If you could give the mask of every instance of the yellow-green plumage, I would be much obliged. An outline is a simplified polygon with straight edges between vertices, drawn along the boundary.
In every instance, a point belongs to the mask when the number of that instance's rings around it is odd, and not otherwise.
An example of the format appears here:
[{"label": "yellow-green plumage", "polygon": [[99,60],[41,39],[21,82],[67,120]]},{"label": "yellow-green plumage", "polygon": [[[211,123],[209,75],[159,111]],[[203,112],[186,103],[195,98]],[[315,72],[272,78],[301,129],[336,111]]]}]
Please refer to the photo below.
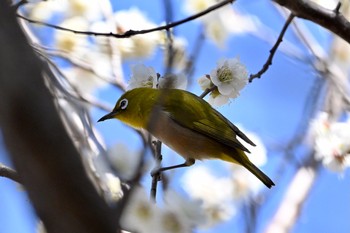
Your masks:
[{"label": "yellow-green plumage", "polygon": [[118,101],[113,111],[100,119],[100,121],[112,118],[116,118],[133,127],[146,129],[152,134],[186,159],[219,159],[240,164],[246,168],[264,183],[269,188],[275,184],[270,179],[253,164],[249,160],[244,152],[250,152],[237,140],[236,135],[248,143],[255,146],[251,140],[234,125],[202,99],[191,93],[186,91],[175,89],[164,89],[136,88],[123,94]]}]

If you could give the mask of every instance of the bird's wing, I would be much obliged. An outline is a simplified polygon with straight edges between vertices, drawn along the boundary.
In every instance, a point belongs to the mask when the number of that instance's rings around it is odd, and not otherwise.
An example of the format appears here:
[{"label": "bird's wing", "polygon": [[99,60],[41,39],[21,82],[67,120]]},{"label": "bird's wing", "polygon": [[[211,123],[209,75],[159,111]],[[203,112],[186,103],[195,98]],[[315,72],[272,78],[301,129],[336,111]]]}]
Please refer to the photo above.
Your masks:
[{"label": "bird's wing", "polygon": [[220,128],[216,126],[213,126],[213,123],[212,123],[206,119],[204,119],[194,122],[194,125],[193,130],[194,130],[207,136],[213,138],[213,139],[226,145],[233,148],[237,148],[247,152],[249,152],[249,150],[240,143],[237,139],[235,135],[231,130],[227,130],[224,128]]},{"label": "bird's wing", "polygon": [[[250,151],[237,140],[236,135],[251,144],[254,145],[241,131],[218,112],[210,106],[207,102],[192,94],[187,92],[185,94],[180,91],[178,96],[174,95],[169,95],[172,99],[166,99],[163,103],[162,110],[176,123],[186,128],[190,129],[226,145],[233,148],[237,148],[247,152]],[[186,105],[189,101],[193,104]]]},{"label": "bird's wing", "polygon": [[253,146],[256,146],[243,132],[239,130],[239,128],[232,123],[223,116],[222,114],[215,110],[216,113],[218,117],[222,118],[230,127],[236,134],[238,136],[242,139],[249,144]]}]

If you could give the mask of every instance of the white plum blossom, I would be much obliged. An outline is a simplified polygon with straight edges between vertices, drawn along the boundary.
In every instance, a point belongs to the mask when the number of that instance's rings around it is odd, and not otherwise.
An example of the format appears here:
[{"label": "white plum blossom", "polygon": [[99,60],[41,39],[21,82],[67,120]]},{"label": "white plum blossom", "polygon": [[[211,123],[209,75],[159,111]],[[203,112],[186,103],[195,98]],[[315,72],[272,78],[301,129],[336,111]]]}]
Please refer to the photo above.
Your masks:
[{"label": "white plum blossom", "polygon": [[167,88],[180,89],[185,90],[187,87],[187,80],[186,76],[182,73],[178,73],[180,74],[167,74],[163,77],[159,79],[159,88]]},{"label": "white plum blossom", "polygon": [[233,98],[238,97],[239,93],[248,82],[248,73],[244,65],[240,62],[238,58],[231,59],[225,60],[220,60],[217,65],[215,69],[211,71],[210,76],[213,83],[215,85],[218,87],[218,91],[223,95]]},{"label": "white plum blossom", "polygon": [[205,75],[203,76],[198,79],[198,83],[203,91],[207,90],[205,89],[209,89],[214,85],[211,81],[209,76]]},{"label": "white plum blossom", "polygon": [[339,1],[337,0],[310,0],[325,8],[330,10],[334,10]]},{"label": "white plum blossom", "polygon": [[33,0],[28,2],[33,4],[25,4],[24,7],[28,10],[30,18],[36,20],[45,22],[49,20],[56,15],[60,14],[64,17],[64,21],[70,18],[79,17],[85,20],[86,23],[94,21],[101,18],[101,13],[100,4],[101,4],[99,0],[88,0],[90,1],[82,0],[63,0],[35,1]]},{"label": "white plum blossom", "polygon": [[[138,35],[118,41],[119,43],[117,44],[122,56],[124,59],[139,58],[143,58],[148,57],[152,55],[157,45],[159,45],[161,40],[161,33],[157,31],[143,35]],[[157,26],[148,19],[144,15],[141,11],[136,8],[132,8],[130,9],[116,12],[114,16],[117,26],[117,33],[124,33],[130,30],[140,30],[153,28]]]},{"label": "white plum blossom", "polygon": [[113,72],[112,70],[110,57],[106,54],[100,53],[97,51],[91,51],[86,53],[86,55],[83,54],[87,63],[91,68],[94,73],[105,80],[112,79]]},{"label": "white plum blossom", "polygon": [[83,69],[76,67],[70,67],[62,70],[64,74],[67,78],[70,83],[81,93],[92,93],[96,91],[98,89],[106,86],[108,84],[104,81],[93,72]]},{"label": "white plum blossom", "polygon": [[[230,35],[238,34],[253,33],[257,32],[259,28],[260,22],[256,17],[249,15],[242,14],[228,5],[223,7],[204,16],[199,19],[200,22],[203,23],[205,36],[212,41],[216,45],[220,48],[224,48],[226,42]],[[220,1],[214,0],[186,0],[184,10],[186,13],[191,15],[202,11],[219,2]]]},{"label": "white plum blossom", "polygon": [[336,172],[341,172],[350,166],[350,121],[340,122],[332,122],[330,121],[327,113],[322,112],[311,122],[310,129],[310,134],[313,146],[314,146],[316,159],[321,160],[324,166],[330,170]]},{"label": "white plum blossom", "polygon": [[[172,42],[172,66],[177,69],[180,70],[184,70],[188,64],[188,59],[186,51],[187,45],[187,41],[185,38],[181,37],[173,37]],[[163,54],[164,60],[164,65],[168,65],[169,54],[168,47],[164,40],[162,47],[164,50],[164,56]]]},{"label": "white plum blossom", "polygon": [[112,165],[116,170],[117,171],[119,176],[124,179],[131,179],[135,173],[139,162],[140,157],[140,153],[133,152],[128,149],[125,144],[117,144],[113,146],[108,150],[109,159]]},{"label": "white plum blossom", "polygon": [[101,11],[100,4],[99,0],[88,0],[90,1],[82,0],[60,0],[66,4],[65,10],[66,9],[65,13],[67,17],[77,16],[81,16],[90,21],[94,21],[100,18],[101,18]]},{"label": "white plum blossom", "polygon": [[210,93],[209,97],[208,102],[214,106],[221,106],[227,103],[230,98],[236,98],[239,94],[239,93],[248,82],[248,73],[244,65],[240,62],[238,58],[232,58],[234,59],[222,60],[219,61],[216,68],[211,71],[210,76],[206,75],[200,78],[199,78],[198,82],[202,89],[205,90],[211,88],[215,85],[217,87]]},{"label": "white plum blossom", "polygon": [[[214,88],[210,93],[208,98],[208,102],[213,106],[217,107],[221,106],[225,104],[229,101],[229,97],[224,95],[220,94],[217,88]],[[214,85],[211,80],[209,75],[204,75],[198,79],[198,83],[203,91],[206,91],[207,89],[211,89]]]},{"label": "white plum blossom", "polygon": [[209,14],[204,22],[205,32],[205,36],[206,34],[207,38],[214,42],[216,46],[220,48],[224,48],[226,42],[228,37],[229,37],[230,33],[225,24],[227,24],[226,20],[222,17],[221,17],[219,12],[218,11],[215,15],[211,14]]},{"label": "white plum blossom", "polygon": [[131,198],[124,212],[121,220],[121,224],[124,229],[143,233],[147,233],[151,232],[156,233],[188,233],[192,232],[193,228],[203,221],[204,216],[202,210],[197,202],[187,200],[171,190],[166,190],[164,197],[165,199],[163,207],[157,206],[154,202],[149,200],[148,196],[143,187],[136,187],[133,191]]},{"label": "white plum blossom", "polygon": [[205,10],[216,3],[218,2],[215,0],[186,0],[184,6],[184,11],[188,14],[194,14],[202,11]]},{"label": "white plum blossom", "polygon": [[184,220],[181,220],[188,223],[186,224],[192,227],[197,226],[205,222],[205,216],[201,207],[201,202],[198,200],[189,200],[187,197],[186,199],[182,196],[173,190],[168,189],[164,194],[165,207],[171,210],[178,215]]},{"label": "white plum blossom", "polygon": [[146,67],[145,65],[141,64],[136,64],[138,65],[134,65],[131,69],[132,72],[130,81],[127,89],[129,90],[140,87],[156,88],[157,86],[158,81],[157,74],[153,68],[151,67]]},{"label": "white plum blossom", "polygon": [[[259,32],[261,28],[261,23],[257,17],[253,15],[248,14],[244,14],[238,11],[231,7],[225,7],[221,9],[220,16],[225,22],[225,26],[229,32],[233,35],[237,35],[242,34]],[[233,24],[232,22],[238,22]]]},{"label": "white plum blossom", "polygon": [[[86,47],[87,43],[87,37],[84,35],[74,34],[74,33],[61,30],[55,30],[55,43],[57,48],[63,50],[67,52],[76,52],[76,51]],[[63,21],[59,26],[70,29],[84,31],[88,29],[88,24],[87,22],[84,18],[77,16],[76,17],[70,18]]]},{"label": "white plum blossom", "polygon": [[162,211],[159,217],[159,227],[157,233],[188,233],[192,232],[192,227],[190,226],[188,221],[184,217],[179,214],[175,212],[170,208],[165,207]]},{"label": "white plum blossom", "polygon": [[203,227],[209,227],[214,225],[220,222],[230,219],[236,212],[235,207],[232,202],[234,189],[233,182],[228,178],[221,178],[213,176],[208,168],[201,166],[197,166],[187,171],[182,178],[183,186],[185,190],[193,199],[197,199],[202,201],[202,208],[204,209],[206,217],[206,221],[204,225],[200,225]]},{"label": "white plum blossom", "polygon": [[121,183],[120,179],[111,173],[106,173],[102,175],[102,179],[104,184],[104,193],[105,199],[106,197],[109,202],[115,202],[121,199],[123,195],[123,192],[121,187]]},{"label": "white plum blossom", "polygon": [[229,102],[230,98],[227,96],[220,94],[218,90],[216,89],[214,89],[210,94],[208,100],[208,102],[212,105],[216,107],[219,107]]},{"label": "white plum blossom", "polygon": [[57,4],[57,1],[41,1],[34,4],[27,4],[23,6],[29,11],[29,17],[34,20],[42,21],[46,21],[50,20],[54,13],[61,11],[60,4]]},{"label": "white plum blossom", "polygon": [[160,232],[157,230],[159,227],[159,220],[161,211],[154,203],[149,200],[149,196],[146,192],[142,187],[135,187],[132,192],[131,198],[130,198],[124,211],[121,220],[121,225],[125,230],[139,232],[139,233]]},{"label": "white plum blossom", "polygon": [[159,76],[152,67],[148,67],[142,64],[137,64],[132,67],[132,72],[130,81],[127,89],[129,90],[140,87],[157,88],[163,88],[186,89],[187,85],[187,80],[186,76],[182,73],[176,74],[168,74],[163,77],[157,77]]}]

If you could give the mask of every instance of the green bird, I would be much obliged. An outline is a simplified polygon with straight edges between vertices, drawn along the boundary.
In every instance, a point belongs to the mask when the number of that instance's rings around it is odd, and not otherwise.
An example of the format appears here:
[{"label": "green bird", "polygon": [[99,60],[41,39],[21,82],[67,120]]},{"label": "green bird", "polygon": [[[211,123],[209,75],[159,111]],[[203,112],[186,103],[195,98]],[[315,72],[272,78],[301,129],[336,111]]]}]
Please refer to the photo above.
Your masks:
[{"label": "green bird", "polygon": [[250,151],[236,139],[239,137],[254,147],[256,145],[232,123],[203,99],[187,91],[176,89],[166,89],[136,88],[124,93],[117,102],[113,111],[102,117],[99,121],[115,118],[134,128],[147,130],[151,134],[186,159],[186,163],[162,169],[167,170],[171,168],[189,166],[194,164],[195,160],[210,159],[218,159],[242,165],[252,173],[259,179],[270,189],[274,184],[273,181],[251,162],[245,153]]}]

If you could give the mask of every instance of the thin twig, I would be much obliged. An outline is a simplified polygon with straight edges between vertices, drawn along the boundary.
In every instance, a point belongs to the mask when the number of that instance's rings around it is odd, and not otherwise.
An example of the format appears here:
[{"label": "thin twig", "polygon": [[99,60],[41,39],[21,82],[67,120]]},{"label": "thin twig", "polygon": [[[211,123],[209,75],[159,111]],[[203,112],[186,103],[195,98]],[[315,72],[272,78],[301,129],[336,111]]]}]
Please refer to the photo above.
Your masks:
[{"label": "thin twig", "polygon": [[251,74],[249,78],[249,82],[252,82],[254,78],[259,78],[267,71],[269,67],[272,63],[273,58],[280,44],[283,40],[284,35],[288,27],[294,18],[296,16],[292,13],[291,13],[286,21],[276,42],[270,51],[270,54],[268,58],[262,68],[259,72],[255,74]]},{"label": "thin twig", "polygon": [[69,90],[61,85],[60,90],[68,96],[72,97],[73,98],[86,103],[90,105],[105,111],[109,111],[113,108],[112,107],[101,102],[92,96],[89,96],[85,94],[83,96],[80,92],[77,88],[77,87],[72,84],[66,76],[52,60],[47,57],[41,49],[35,46],[32,46],[37,53],[41,57],[66,81],[70,88],[72,88],[74,92],[69,91]]},{"label": "thin twig", "polygon": [[18,7],[22,7],[21,6],[26,4],[29,2],[26,0],[22,0],[12,6],[15,10],[16,11],[20,8]]},{"label": "thin twig", "polygon": [[77,34],[89,35],[96,36],[103,36],[119,38],[129,38],[136,35],[147,34],[152,32],[164,30],[168,30],[175,27],[201,17],[226,5],[230,3],[232,4],[232,3],[237,0],[226,0],[218,3],[210,7],[203,11],[183,19],[166,25],[149,29],[141,30],[129,30],[122,34],[116,34],[111,32],[109,33],[102,33],[86,31],[82,31],[70,29],[52,24],[38,21],[29,18],[19,14],[17,14],[17,17],[21,18],[31,23],[34,23],[40,25],[51,27],[59,30],[71,32]]},{"label": "thin twig", "polygon": [[211,87],[206,89],[206,90],[198,97],[203,98],[211,92],[217,88],[218,87],[214,85]]},{"label": "thin twig", "polygon": [[[318,60],[323,60],[324,57],[326,57],[326,52],[315,38],[310,32],[309,30],[301,20],[293,20],[291,29],[292,28],[294,32],[294,33],[298,38],[307,48],[314,57]],[[288,10],[277,5],[275,5],[275,7],[280,14],[287,19],[287,15],[289,14],[289,10]],[[306,61],[311,63],[313,63],[312,62],[311,58]]]},{"label": "thin twig", "polygon": [[[155,174],[152,178],[151,192],[150,196],[152,198],[150,199],[154,201],[156,200],[157,186],[159,180],[160,182],[162,176],[161,171],[159,174]],[[158,140],[153,142],[154,154],[157,165],[155,166],[160,166],[162,159],[161,149],[162,143],[162,142]]]},{"label": "thin twig", "polygon": [[59,57],[66,60],[72,64],[73,65],[84,70],[92,73],[97,77],[111,85],[121,90],[121,91],[125,91],[126,89],[126,85],[124,82],[120,82],[115,80],[110,77],[110,78],[103,76],[95,72],[95,70],[90,66],[92,65],[86,62],[81,59],[75,57],[62,50],[58,50],[44,47],[40,46],[41,49],[45,49],[46,54],[50,56],[52,56]]},{"label": "thin twig", "polygon": [[343,4],[339,1],[337,4],[337,5],[334,10],[334,13],[339,14],[340,13],[340,9],[342,5]]},{"label": "thin twig", "polygon": [[5,177],[18,183],[21,183],[21,180],[18,173],[14,170],[12,168],[8,167],[1,163],[0,164],[0,177]]}]

